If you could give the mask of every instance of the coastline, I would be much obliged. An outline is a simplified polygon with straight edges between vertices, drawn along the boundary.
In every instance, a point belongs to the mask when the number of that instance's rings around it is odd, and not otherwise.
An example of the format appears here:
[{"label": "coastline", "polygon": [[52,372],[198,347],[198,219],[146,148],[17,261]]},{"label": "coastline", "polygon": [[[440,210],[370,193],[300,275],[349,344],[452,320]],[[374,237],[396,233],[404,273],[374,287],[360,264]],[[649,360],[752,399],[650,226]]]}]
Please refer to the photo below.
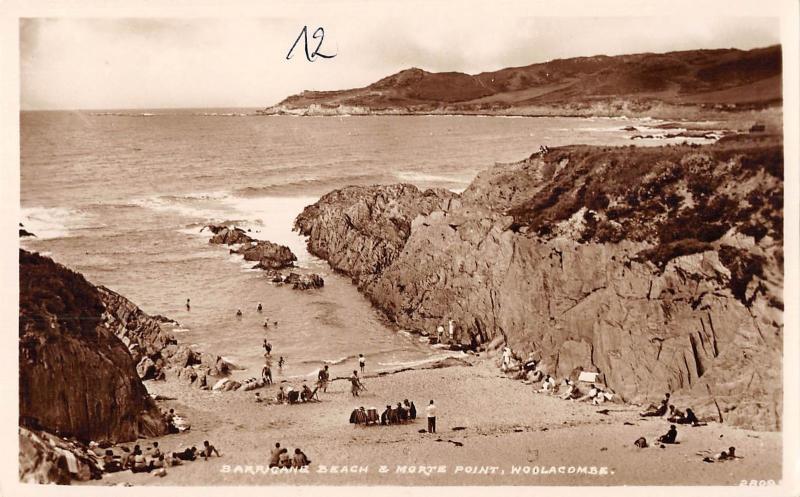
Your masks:
[{"label": "coastline", "polygon": [[[176,398],[158,402],[162,409],[174,408],[193,424],[190,431],[140,442],[143,448],[158,440],[165,450],[174,451],[210,440],[220,451],[223,457],[195,461],[169,469],[166,478],[156,478],[147,473],[115,473],[85,484],[96,485],[372,485],[377,484],[466,485],[661,485],[674,483],[674,474],[683,474],[682,485],[738,485],[741,480],[778,480],[781,476],[781,433],[743,430],[715,423],[700,428],[679,427],[678,444],[661,448],[657,445],[639,450],[632,444],[640,435],[651,441],[670,426],[664,419],[639,419],[636,406],[605,404],[608,414],[599,414],[600,407],[533,393],[534,387],[502,376],[485,355],[468,367],[405,371],[383,376],[366,376],[367,391],[358,399],[352,399],[347,381],[334,381],[318,403],[291,405],[270,405],[254,403],[254,392],[212,392],[186,388],[175,381],[145,383],[152,394]],[[348,424],[349,412],[360,405],[378,408],[408,398],[415,402],[420,417],[430,397],[439,407],[437,434],[417,433],[426,426],[422,417],[407,425],[363,427]],[[269,449],[277,442],[290,449],[300,446],[312,462],[307,473],[270,473],[267,469]],[[712,465],[702,461],[701,451],[718,452],[733,445],[744,458]],[[596,468],[597,474],[568,474],[571,468]],[[474,466],[497,467],[493,474],[478,474]],[[275,393],[275,386],[260,390],[263,397]],[[352,467],[368,469],[353,478]],[[437,468],[432,474],[419,470],[420,466]],[[379,465],[389,466],[389,473],[379,473]]]}]

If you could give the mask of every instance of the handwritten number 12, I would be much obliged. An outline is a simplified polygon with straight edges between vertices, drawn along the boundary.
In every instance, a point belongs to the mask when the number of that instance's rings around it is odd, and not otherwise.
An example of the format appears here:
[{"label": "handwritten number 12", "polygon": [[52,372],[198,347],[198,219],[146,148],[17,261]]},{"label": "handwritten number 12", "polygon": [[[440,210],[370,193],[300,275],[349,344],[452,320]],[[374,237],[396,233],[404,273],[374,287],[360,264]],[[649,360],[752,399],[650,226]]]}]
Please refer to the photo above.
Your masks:
[{"label": "handwritten number 12", "polygon": [[324,37],[324,31],[323,27],[317,28],[312,35],[312,39],[318,40],[316,48],[313,52],[309,52],[309,43],[307,26],[304,26],[286,56],[286,60],[291,59],[294,50],[299,42],[303,39],[304,49],[306,59],[310,62],[314,62],[318,56],[327,59],[333,58],[337,54],[327,55],[320,52]]}]

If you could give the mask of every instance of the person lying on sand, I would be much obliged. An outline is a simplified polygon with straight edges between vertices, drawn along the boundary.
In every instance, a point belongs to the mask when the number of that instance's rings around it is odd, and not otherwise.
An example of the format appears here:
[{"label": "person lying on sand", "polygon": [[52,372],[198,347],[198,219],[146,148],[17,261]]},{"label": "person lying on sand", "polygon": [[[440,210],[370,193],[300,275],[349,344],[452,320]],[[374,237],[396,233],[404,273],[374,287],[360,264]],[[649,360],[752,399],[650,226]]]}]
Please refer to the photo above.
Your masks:
[{"label": "person lying on sand", "polygon": [[729,447],[728,451],[723,451],[719,454],[713,457],[706,457],[702,460],[705,462],[714,463],[712,462],[731,460],[741,458],[741,456],[737,456],[735,452],[735,447]]},{"label": "person lying on sand", "polygon": [[674,423],[679,423],[679,424],[683,423],[683,419],[685,418],[685,414],[681,410],[677,409],[674,405],[668,405],[667,421]]},{"label": "person lying on sand", "polygon": [[186,461],[194,461],[197,456],[197,448],[193,446],[190,448],[186,448],[184,451],[173,453],[173,458]]},{"label": "person lying on sand", "polygon": [[584,401],[590,401],[594,399],[598,394],[599,390],[594,384],[590,384],[590,388],[586,394],[576,399],[575,400],[579,402]]},{"label": "person lying on sand", "polygon": [[206,461],[212,454],[216,454],[217,457],[221,457],[221,455],[215,447],[208,442],[210,441],[204,441],[203,443],[204,447],[201,453]]},{"label": "person lying on sand", "polygon": [[701,426],[707,426],[707,423],[700,422],[691,408],[687,408],[685,416],[677,422],[680,424],[689,424],[694,427]]},{"label": "person lying on sand", "polygon": [[638,414],[642,417],[660,417],[667,413],[668,409],[667,399],[663,399],[658,407],[657,407],[652,404],[644,411],[643,411]]},{"label": "person lying on sand", "polygon": [[575,383],[568,379],[567,378],[566,383],[567,390],[559,398],[566,400],[576,399],[580,397],[581,393],[575,384]]},{"label": "person lying on sand", "polygon": [[675,425],[671,425],[669,430],[666,434],[659,437],[658,440],[659,443],[672,444],[676,443],[677,431]]}]

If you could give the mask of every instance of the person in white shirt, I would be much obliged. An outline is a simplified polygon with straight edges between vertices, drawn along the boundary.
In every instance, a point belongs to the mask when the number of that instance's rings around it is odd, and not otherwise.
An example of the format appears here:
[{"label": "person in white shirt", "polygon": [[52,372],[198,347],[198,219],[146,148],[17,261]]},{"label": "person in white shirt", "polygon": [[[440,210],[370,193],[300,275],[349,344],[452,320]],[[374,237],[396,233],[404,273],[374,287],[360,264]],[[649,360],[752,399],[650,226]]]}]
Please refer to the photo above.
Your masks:
[{"label": "person in white shirt", "polygon": [[449,338],[451,342],[454,340],[454,334],[455,328],[454,321],[451,319],[448,320],[449,330]]},{"label": "person in white shirt", "polygon": [[444,333],[444,327],[441,325],[440,324],[437,328],[437,343],[441,343],[442,341],[442,337]]},{"label": "person in white shirt", "polygon": [[364,373],[365,365],[365,357],[362,355],[364,354],[359,354],[359,360],[358,358],[360,370],[362,374]]},{"label": "person in white shirt", "polygon": [[435,405],[433,400],[430,400],[430,402],[426,409],[426,412],[428,424],[428,433],[436,433],[436,419],[437,409]]},{"label": "person in white shirt", "polygon": [[541,391],[544,393],[552,393],[553,389],[555,386],[555,380],[549,375],[548,374],[542,382],[542,386]]}]

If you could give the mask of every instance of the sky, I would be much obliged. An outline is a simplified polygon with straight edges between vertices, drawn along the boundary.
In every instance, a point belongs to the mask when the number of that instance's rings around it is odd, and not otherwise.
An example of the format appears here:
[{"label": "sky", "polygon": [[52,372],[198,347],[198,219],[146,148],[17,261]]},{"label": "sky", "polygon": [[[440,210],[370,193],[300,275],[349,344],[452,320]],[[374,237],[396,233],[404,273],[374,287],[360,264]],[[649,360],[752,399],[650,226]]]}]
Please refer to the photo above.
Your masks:
[{"label": "sky", "polygon": [[[389,11],[369,17],[369,23],[352,15],[260,18],[28,18],[20,20],[20,63],[21,109],[91,109],[265,107],[304,90],[333,90],[364,86],[405,68],[417,67],[430,71],[458,71],[472,74],[567,57],[714,48],[757,48],[781,42],[777,18],[711,17],[524,17],[436,13],[400,17]],[[285,56],[306,24],[312,52],[318,42],[310,36],[321,25],[326,32],[319,52],[336,57],[308,62],[299,43],[290,61]]]}]

